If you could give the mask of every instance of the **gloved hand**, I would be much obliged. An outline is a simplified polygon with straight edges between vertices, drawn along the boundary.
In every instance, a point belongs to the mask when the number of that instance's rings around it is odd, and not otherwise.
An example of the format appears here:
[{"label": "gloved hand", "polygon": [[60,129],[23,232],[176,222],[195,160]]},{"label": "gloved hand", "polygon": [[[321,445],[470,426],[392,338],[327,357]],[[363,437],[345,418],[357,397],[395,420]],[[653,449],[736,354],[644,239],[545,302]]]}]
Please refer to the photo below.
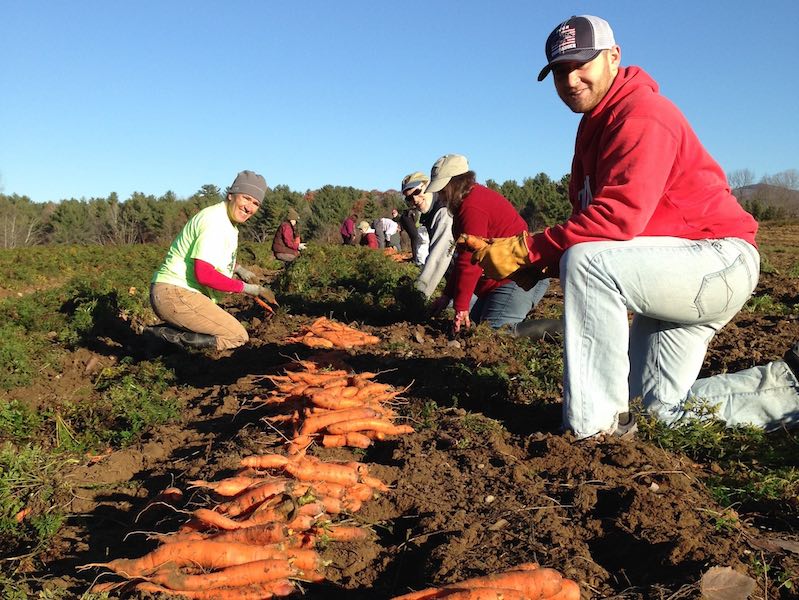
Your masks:
[{"label": "gloved hand", "polygon": [[268,303],[277,305],[277,301],[275,295],[269,287],[256,284],[245,283],[244,286],[243,292],[249,295],[260,297]]},{"label": "gloved hand", "polygon": [[300,243],[298,246],[299,250],[304,250],[307,248],[307,244],[305,243]]},{"label": "gloved hand", "polygon": [[487,239],[485,245],[474,250],[471,260],[473,264],[479,263],[488,278],[499,280],[507,278],[521,268],[530,266],[529,251],[526,240],[529,235],[527,231],[523,232],[513,237]]},{"label": "gloved hand", "polygon": [[234,274],[238,276],[242,280],[247,283],[251,283],[255,280],[256,276],[253,272],[240,265],[236,264],[234,270]]}]

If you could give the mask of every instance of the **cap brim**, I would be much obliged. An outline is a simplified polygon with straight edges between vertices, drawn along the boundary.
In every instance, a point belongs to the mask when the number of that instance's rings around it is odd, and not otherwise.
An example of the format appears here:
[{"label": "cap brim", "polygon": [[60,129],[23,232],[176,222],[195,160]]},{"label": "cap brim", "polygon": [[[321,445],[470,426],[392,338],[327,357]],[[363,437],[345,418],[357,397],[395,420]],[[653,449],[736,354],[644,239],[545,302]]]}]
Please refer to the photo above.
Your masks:
[{"label": "cap brim", "polygon": [[403,187],[401,191],[404,192],[408,190],[416,188],[420,186],[427,181],[423,180],[416,180],[406,183]]},{"label": "cap brim", "polygon": [[567,52],[560,55],[554,59],[541,70],[537,79],[539,82],[544,80],[551,70],[553,65],[564,62],[574,62],[582,64],[589,62],[598,56],[602,51],[602,49],[583,49],[572,52]]},{"label": "cap brim", "polygon": [[438,179],[431,181],[426,190],[427,193],[434,193],[438,192],[444,188],[450,181],[452,177],[443,177]]}]

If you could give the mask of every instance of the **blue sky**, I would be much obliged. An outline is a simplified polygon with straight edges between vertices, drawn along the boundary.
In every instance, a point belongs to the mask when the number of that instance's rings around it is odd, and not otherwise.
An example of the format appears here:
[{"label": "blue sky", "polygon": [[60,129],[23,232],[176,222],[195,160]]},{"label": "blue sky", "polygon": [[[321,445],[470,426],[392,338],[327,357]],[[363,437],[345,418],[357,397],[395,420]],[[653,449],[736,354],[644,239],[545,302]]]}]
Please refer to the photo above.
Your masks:
[{"label": "blue sky", "polygon": [[746,168],[761,176],[799,167],[799,77],[797,73],[799,4],[796,0],[589,1],[459,0],[386,2],[343,0],[219,1],[197,0],[77,1],[1,0],[0,23],[0,192],[42,201],[106,196],[116,191],[123,200],[136,191],[159,196],[170,190],[185,198],[207,183],[225,188],[240,169],[261,171],[271,186],[282,184],[300,192],[329,184],[381,190],[396,189],[405,173],[428,169],[442,153],[465,153],[480,180],[520,180],[544,172],[557,179],[569,171],[577,118],[556,97],[550,78],[539,84],[535,77],[544,63],[543,44],[552,27],[572,14],[596,14],[609,20],[622,51],[622,64],[643,66],[687,116],[707,148],[727,172]]}]

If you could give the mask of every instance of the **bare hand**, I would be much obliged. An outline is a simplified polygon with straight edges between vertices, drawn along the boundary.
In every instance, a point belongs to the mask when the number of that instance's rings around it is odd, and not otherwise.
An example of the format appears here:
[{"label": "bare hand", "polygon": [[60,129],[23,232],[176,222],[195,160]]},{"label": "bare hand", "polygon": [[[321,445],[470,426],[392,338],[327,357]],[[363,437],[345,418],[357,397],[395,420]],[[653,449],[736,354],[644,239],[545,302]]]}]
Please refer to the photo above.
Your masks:
[{"label": "bare hand", "polygon": [[455,316],[453,330],[456,334],[460,332],[461,327],[465,327],[467,329],[471,327],[471,323],[469,315],[469,311],[457,311]]}]

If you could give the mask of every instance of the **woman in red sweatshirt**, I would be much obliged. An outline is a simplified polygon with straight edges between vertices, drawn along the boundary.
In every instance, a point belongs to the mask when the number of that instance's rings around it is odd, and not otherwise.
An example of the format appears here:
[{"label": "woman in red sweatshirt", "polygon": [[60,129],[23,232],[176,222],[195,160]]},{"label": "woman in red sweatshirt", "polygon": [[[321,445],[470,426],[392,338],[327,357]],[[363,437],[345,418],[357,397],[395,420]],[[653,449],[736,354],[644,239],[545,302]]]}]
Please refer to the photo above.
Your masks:
[{"label": "woman in red sweatshirt", "polygon": [[[528,290],[523,289],[510,279],[496,281],[484,277],[482,268],[471,261],[472,253],[466,249],[459,249],[448,274],[444,292],[433,304],[433,314],[439,313],[452,300],[455,312],[454,331],[458,332],[461,327],[485,321],[495,329],[505,325],[517,326],[544,295],[548,287],[548,280],[544,279]],[[526,230],[527,225],[510,202],[504,196],[477,183],[474,172],[470,170],[466,157],[456,154],[449,154],[440,158],[433,166],[427,192],[438,193],[439,197],[448,208],[453,217],[453,235],[456,239],[463,233],[484,237],[505,237],[514,235]]]}]

